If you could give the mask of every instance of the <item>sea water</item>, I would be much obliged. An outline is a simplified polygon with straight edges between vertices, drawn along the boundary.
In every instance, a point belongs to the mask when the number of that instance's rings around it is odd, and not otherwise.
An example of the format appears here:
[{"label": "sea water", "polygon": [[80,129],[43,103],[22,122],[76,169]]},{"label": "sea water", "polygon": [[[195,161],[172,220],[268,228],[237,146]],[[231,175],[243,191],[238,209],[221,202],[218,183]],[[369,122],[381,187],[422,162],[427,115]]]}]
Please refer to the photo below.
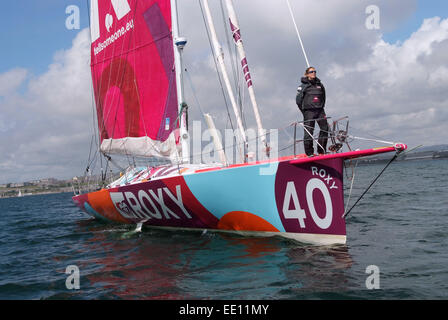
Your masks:
[{"label": "sea water", "polygon": [[[70,193],[0,199],[0,299],[261,299],[272,300],[297,299],[448,299],[448,187],[448,160],[397,161],[391,165],[372,188],[347,217],[347,244],[323,247],[303,244],[281,238],[246,237],[212,232],[174,231],[157,230],[144,227],[141,232],[134,232],[135,227],[98,222],[81,212],[72,202]],[[348,206],[352,205],[386,164],[357,166],[353,191]],[[345,181],[346,188],[350,187],[350,174]]]}]

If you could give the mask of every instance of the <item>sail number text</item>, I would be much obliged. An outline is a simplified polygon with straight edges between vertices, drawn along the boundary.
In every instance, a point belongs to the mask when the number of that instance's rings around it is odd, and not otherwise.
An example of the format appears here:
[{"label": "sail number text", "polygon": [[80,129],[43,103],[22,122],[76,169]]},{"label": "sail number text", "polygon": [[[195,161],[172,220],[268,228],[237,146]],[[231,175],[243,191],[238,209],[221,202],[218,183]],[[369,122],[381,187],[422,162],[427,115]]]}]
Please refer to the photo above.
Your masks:
[{"label": "sail number text", "polygon": [[[312,176],[318,176],[312,178],[307,182],[305,190],[300,190],[306,194],[306,202],[310,215],[317,226],[322,229],[328,229],[332,223],[333,215],[333,205],[329,189],[338,189],[338,187],[331,176],[327,173],[325,169],[320,169],[316,167],[311,167]],[[299,199],[294,181],[288,181],[286,187],[282,210],[283,214],[286,219],[297,219],[302,229],[306,227],[305,220],[307,216],[305,211],[301,205]],[[318,191],[323,195],[326,210],[324,218],[322,218],[318,215],[313,198],[313,192]],[[291,200],[292,202],[292,209],[291,206]]]}]

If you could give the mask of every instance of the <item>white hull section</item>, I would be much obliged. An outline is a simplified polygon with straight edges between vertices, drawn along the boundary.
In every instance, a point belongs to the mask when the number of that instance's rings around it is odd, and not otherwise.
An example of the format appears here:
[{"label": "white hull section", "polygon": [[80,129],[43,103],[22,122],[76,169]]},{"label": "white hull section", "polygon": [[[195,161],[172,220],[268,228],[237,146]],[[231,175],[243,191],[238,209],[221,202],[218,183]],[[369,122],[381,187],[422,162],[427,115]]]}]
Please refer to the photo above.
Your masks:
[{"label": "white hull section", "polygon": [[322,246],[333,245],[342,245],[346,244],[346,235],[336,235],[314,234],[304,234],[285,232],[266,232],[250,231],[230,230],[208,229],[192,228],[170,227],[163,227],[159,226],[145,225],[145,227],[153,229],[168,230],[175,232],[176,231],[187,231],[219,233],[225,233],[244,236],[247,237],[281,237],[293,240],[301,243],[305,243],[309,244]]}]

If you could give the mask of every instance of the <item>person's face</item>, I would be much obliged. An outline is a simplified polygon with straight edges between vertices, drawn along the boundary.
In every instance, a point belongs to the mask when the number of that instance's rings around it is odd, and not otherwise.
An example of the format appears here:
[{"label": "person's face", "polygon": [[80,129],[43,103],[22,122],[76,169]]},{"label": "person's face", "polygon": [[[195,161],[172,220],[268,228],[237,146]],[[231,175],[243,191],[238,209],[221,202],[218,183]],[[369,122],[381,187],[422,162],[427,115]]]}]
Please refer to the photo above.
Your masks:
[{"label": "person's face", "polygon": [[315,79],[316,77],[316,70],[313,68],[311,68],[308,72],[306,76],[309,78],[307,79]]}]

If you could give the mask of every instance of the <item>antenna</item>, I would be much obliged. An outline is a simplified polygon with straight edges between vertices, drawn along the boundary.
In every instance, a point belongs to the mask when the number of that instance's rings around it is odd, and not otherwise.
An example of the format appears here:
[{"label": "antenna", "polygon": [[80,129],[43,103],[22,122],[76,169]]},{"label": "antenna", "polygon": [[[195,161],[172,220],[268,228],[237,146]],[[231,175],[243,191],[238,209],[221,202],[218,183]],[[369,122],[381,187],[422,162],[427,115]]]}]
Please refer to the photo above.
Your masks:
[{"label": "antenna", "polygon": [[300,33],[297,26],[293,13],[289,0],[286,0],[291,16],[295,27],[296,33],[297,33],[300,44],[305,58],[308,69],[310,66],[306,53],[304,47],[300,34]]}]

